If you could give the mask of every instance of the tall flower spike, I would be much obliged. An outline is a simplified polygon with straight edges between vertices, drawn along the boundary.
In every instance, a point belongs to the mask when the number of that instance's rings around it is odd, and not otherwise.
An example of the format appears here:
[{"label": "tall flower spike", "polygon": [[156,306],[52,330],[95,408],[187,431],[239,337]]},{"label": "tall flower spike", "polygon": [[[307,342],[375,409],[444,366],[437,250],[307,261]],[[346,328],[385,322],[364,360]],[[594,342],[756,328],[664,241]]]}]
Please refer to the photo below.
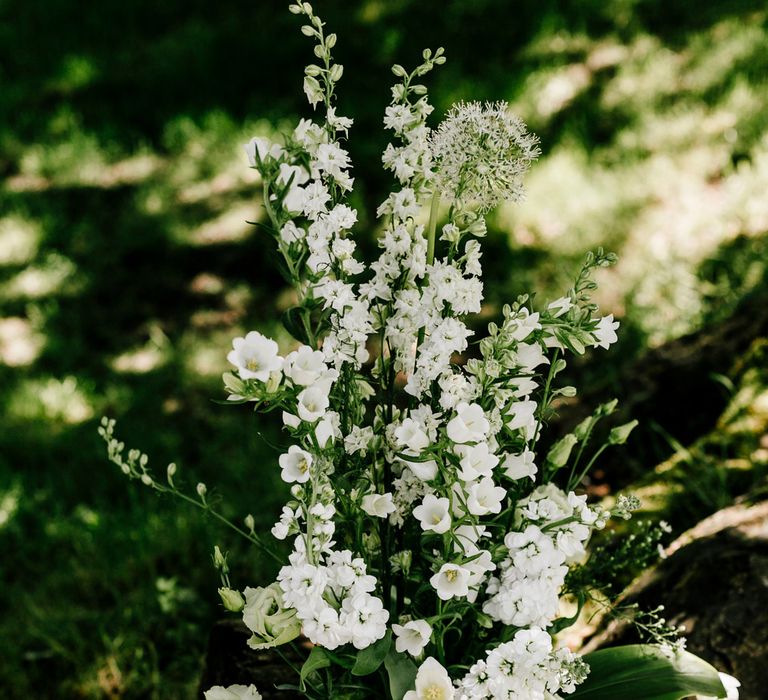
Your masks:
[{"label": "tall flower spike", "polygon": [[429,138],[436,174],[436,187],[455,202],[466,203],[475,202],[481,212],[486,212],[505,200],[519,201],[524,195],[522,177],[539,154],[538,138],[528,132],[524,123],[509,111],[509,105],[505,102],[490,103],[462,102],[453,106],[445,119]]}]

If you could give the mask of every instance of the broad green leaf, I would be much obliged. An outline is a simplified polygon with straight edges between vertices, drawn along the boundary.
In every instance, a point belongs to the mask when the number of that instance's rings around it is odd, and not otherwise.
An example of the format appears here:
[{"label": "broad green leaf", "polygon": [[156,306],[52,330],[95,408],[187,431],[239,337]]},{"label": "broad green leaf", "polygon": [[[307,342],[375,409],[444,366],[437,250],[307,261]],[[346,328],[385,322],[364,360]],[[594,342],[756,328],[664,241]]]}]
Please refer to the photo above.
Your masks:
[{"label": "broad green leaf", "polygon": [[696,695],[726,698],[726,692],[717,672],[711,665],[691,653],[684,651],[665,653],[656,645],[629,645],[599,650],[583,657],[590,667],[590,672],[585,682],[578,686],[575,692],[568,696],[569,700],[678,700]]},{"label": "broad green leaf", "polygon": [[401,700],[408,691],[414,689],[417,672],[417,668],[413,661],[404,654],[398,653],[391,649],[383,661],[388,674],[389,680],[390,692],[392,696],[392,700]]},{"label": "broad green leaf", "polygon": [[314,646],[311,651],[307,659],[301,668],[300,677],[300,686],[302,693],[306,690],[305,680],[314,672],[331,665],[331,660],[324,650],[318,646]]},{"label": "broad green leaf", "polygon": [[295,306],[288,309],[282,316],[282,322],[287,331],[297,340],[307,345],[309,341],[303,322],[304,308]]},{"label": "broad green leaf", "polygon": [[356,658],[354,666],[351,671],[354,676],[365,676],[375,672],[380,667],[390,650],[392,640],[391,631],[388,629],[384,637],[368,647],[359,651]]}]

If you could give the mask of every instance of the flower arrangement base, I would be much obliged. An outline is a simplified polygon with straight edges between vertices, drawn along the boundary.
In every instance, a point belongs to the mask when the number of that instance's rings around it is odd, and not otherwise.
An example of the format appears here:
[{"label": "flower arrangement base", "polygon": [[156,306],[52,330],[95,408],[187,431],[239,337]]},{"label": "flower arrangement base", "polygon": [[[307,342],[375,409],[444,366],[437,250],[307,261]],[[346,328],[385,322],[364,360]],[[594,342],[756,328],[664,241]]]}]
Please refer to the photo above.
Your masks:
[{"label": "flower arrangement base", "polygon": [[[627,591],[623,603],[638,603],[645,610],[664,604],[664,616],[672,623],[685,625],[687,646],[690,651],[741,680],[740,696],[741,700],[760,700],[765,698],[768,685],[768,535],[768,500],[753,506],[738,505],[724,509],[707,518],[675,541],[669,548],[670,556],[654,569],[648,571]],[[612,626],[589,643],[588,650],[637,642],[636,628],[627,624]]]},{"label": "flower arrangement base", "polygon": [[[255,651],[248,647],[247,641],[252,634],[241,620],[226,619],[215,622],[210,633],[203,674],[198,697],[203,698],[203,691],[215,685],[228,686],[234,684],[257,685],[264,700],[295,700],[305,697],[297,692],[277,690],[275,686],[287,683],[296,684],[296,675],[285,660],[275,650]],[[300,666],[304,661],[304,657],[299,658],[288,646],[282,646],[281,651],[291,663]]]}]

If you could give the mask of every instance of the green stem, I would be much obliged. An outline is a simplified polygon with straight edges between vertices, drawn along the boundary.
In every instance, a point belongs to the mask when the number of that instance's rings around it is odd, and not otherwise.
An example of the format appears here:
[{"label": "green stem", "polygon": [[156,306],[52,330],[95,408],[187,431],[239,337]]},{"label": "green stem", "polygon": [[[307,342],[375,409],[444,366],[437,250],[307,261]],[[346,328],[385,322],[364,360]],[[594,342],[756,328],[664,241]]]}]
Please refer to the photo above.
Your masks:
[{"label": "green stem", "polygon": [[426,261],[428,265],[432,264],[434,260],[437,222],[438,217],[441,194],[439,190],[435,189],[431,202],[429,219],[427,229],[427,256]]}]

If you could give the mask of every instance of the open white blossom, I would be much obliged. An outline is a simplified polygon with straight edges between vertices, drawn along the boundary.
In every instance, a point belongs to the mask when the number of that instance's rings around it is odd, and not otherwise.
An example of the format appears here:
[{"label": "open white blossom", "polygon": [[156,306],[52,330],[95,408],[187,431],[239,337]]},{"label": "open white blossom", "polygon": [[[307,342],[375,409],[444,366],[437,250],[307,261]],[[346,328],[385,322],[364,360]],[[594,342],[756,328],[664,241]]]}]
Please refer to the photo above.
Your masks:
[{"label": "open white blossom", "polygon": [[279,461],[281,469],[281,478],[288,483],[304,483],[308,481],[310,477],[310,468],[312,464],[312,455],[308,452],[295,445],[289,447],[288,452],[280,456]]},{"label": "open white blossom", "polygon": [[396,650],[400,653],[406,652],[415,657],[419,657],[430,640],[432,632],[432,628],[426,620],[413,620],[407,622],[403,625],[393,624],[392,629],[395,636],[395,644]]},{"label": "open white blossom", "polygon": [[450,506],[450,502],[448,498],[439,498],[431,494],[429,494],[423,498],[422,504],[413,509],[413,514],[420,522],[422,529],[426,531],[430,531],[440,534],[447,532],[451,525]]},{"label": "open white blossom", "polygon": [[479,442],[485,439],[488,434],[490,427],[489,423],[482,408],[477,404],[472,404],[462,403],[457,406],[456,411],[457,415],[447,424],[447,432],[448,436],[453,442],[458,443]]},{"label": "open white blossom", "polygon": [[403,700],[454,700],[454,688],[446,670],[434,657],[428,657],[419,667],[415,683],[415,689],[406,693]]},{"label": "open white blossom", "polygon": [[451,563],[444,563],[438,572],[430,578],[430,583],[441,600],[448,600],[454,597],[466,597],[469,592],[469,584],[471,575],[471,571],[465,567]]},{"label": "open white blossom", "polygon": [[393,502],[393,497],[391,493],[383,494],[368,494],[363,497],[361,506],[364,512],[374,517],[385,518],[395,511],[395,506]]},{"label": "open white blossom", "polygon": [[621,323],[614,321],[613,313],[601,318],[596,329],[593,333],[596,341],[596,345],[605,349],[609,348],[611,344],[615,343],[618,339],[616,331]]},{"label": "open white blossom", "polygon": [[241,379],[255,379],[262,382],[267,382],[272,372],[279,371],[283,365],[283,358],[279,356],[277,343],[256,331],[251,331],[243,338],[235,338],[232,343],[234,349],[227,355],[228,361],[236,367]]}]

